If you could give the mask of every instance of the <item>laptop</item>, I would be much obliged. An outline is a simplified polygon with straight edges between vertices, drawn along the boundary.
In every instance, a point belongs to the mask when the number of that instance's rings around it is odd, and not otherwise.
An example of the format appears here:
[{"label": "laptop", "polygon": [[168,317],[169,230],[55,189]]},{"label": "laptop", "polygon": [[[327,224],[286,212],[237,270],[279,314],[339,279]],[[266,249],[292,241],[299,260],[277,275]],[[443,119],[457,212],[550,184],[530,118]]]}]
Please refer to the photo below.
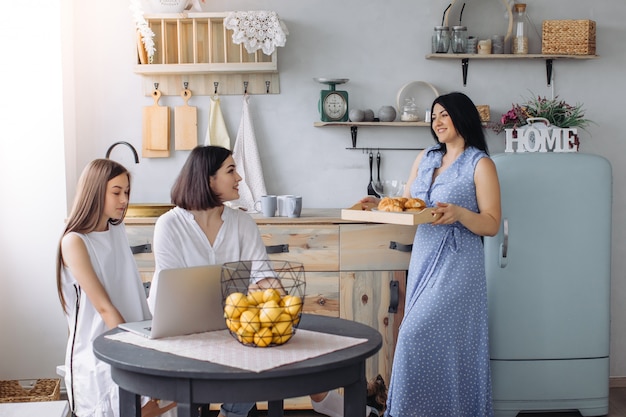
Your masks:
[{"label": "laptop", "polygon": [[123,323],[117,326],[122,329],[153,339],[226,329],[226,325],[222,306],[221,283],[221,264],[195,267],[161,270],[158,276],[158,289],[155,294],[154,309],[151,320]]}]

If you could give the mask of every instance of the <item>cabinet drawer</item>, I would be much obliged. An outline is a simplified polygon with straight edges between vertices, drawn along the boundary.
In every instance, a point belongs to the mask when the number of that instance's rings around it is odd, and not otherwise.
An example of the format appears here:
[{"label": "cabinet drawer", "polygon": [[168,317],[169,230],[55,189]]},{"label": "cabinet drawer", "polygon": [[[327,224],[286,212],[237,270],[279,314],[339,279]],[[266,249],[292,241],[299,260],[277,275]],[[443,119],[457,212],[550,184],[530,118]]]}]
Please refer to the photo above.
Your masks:
[{"label": "cabinet drawer", "polygon": [[407,270],[410,258],[410,252],[404,252],[390,248],[390,243],[395,242],[402,245],[412,245],[417,226],[396,225],[388,224],[341,224],[340,229],[340,267],[341,271],[358,270],[364,271],[373,270]]},{"label": "cabinet drawer", "polygon": [[320,225],[308,226],[286,225],[261,225],[259,229],[263,240],[266,247],[273,247],[279,245],[289,245],[285,252],[270,253],[270,259],[300,262],[304,264],[305,272],[314,271],[337,271],[339,267],[339,229],[337,225]]},{"label": "cabinet drawer", "polygon": [[333,317],[340,317],[339,298],[339,272],[305,272],[306,282],[305,300],[303,308],[303,313],[315,314]]}]

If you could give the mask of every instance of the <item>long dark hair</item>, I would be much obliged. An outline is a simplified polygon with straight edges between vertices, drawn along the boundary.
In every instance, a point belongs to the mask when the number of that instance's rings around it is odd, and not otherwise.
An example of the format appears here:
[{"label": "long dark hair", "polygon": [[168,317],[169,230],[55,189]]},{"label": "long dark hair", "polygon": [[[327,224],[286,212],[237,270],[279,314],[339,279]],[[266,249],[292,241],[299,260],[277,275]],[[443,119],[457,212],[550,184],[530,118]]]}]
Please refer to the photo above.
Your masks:
[{"label": "long dark hair", "polygon": [[[431,108],[431,115],[436,104],[440,104],[448,113],[458,133],[464,139],[466,147],[472,146],[481,150],[489,154],[484,132],[481,122],[479,113],[476,107],[470,98],[464,94],[459,92],[454,92],[437,97],[434,101]],[[446,145],[440,143],[431,123],[431,133],[436,142],[440,144],[440,148],[445,154],[446,150]]]},{"label": "long dark hair", "polygon": [[225,148],[217,146],[196,146],[191,152],[176,180],[171,191],[171,200],[174,205],[189,210],[204,210],[222,205],[224,201],[210,188],[210,178],[215,175],[224,162],[233,153]]},{"label": "long dark hair", "polygon": [[[62,291],[61,270],[63,266],[63,258],[61,242],[64,236],[71,232],[86,234],[95,230],[100,219],[103,215],[108,182],[119,175],[126,174],[129,181],[129,196],[130,194],[130,173],[125,167],[118,163],[109,159],[96,159],[89,163],[82,172],[71,212],[67,222],[66,227],[59,242],[57,254],[56,276],[58,296],[66,313],[66,304]],[[108,223],[116,225],[123,222],[126,212],[124,212],[120,219],[109,219]]]}]

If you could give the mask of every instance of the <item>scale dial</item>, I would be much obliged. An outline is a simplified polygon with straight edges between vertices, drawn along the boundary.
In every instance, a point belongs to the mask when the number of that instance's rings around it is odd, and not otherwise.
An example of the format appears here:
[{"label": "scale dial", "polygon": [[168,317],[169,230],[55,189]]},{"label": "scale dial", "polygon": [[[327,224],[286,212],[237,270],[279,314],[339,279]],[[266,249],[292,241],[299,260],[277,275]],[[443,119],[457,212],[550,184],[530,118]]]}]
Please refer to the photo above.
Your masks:
[{"label": "scale dial", "polygon": [[329,85],[329,90],[321,90],[320,99],[318,103],[321,119],[324,122],[344,122],[348,121],[348,95],[347,91],[340,91],[335,88],[336,85],[345,83],[350,80],[343,78],[314,78],[315,81],[320,83]]},{"label": "scale dial", "polygon": [[348,105],[347,101],[344,96],[337,91],[333,91],[328,93],[325,97],[323,103],[322,109],[327,118],[333,121],[338,121],[344,119],[344,116],[346,116],[348,109]]}]

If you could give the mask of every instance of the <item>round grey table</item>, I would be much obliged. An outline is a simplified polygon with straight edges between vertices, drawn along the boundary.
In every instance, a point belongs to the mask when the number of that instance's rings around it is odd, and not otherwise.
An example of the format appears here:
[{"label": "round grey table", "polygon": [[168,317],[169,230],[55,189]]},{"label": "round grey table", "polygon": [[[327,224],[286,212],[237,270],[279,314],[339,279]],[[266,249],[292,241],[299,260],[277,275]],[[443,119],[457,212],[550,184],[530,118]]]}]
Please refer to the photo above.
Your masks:
[{"label": "round grey table", "polygon": [[226,403],[268,401],[268,415],[272,417],[283,417],[283,399],[327,391],[340,387],[344,387],[344,417],[363,417],[366,404],[366,386],[365,361],[382,347],[382,337],[378,331],[366,325],[343,319],[303,314],[299,328],[324,333],[367,339],[365,343],[259,373],[179,356],[105,338],[106,335],[122,331],[118,329],[109,330],[94,341],[94,353],[98,358],[111,365],[113,380],[119,385],[121,417],[141,417],[140,395],[161,399],[177,401],[178,417],[198,417],[198,406],[207,409],[207,403]]}]

